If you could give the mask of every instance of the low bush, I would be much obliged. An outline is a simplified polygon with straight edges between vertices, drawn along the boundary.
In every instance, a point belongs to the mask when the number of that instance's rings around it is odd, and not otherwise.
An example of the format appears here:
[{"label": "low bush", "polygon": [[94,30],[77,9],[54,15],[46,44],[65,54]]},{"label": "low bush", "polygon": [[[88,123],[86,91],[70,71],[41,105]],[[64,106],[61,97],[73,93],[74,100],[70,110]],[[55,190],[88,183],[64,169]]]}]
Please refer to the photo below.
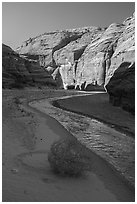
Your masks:
[{"label": "low bush", "polygon": [[20,99],[16,97],[14,99],[14,103],[17,105],[21,104]]},{"label": "low bush", "polygon": [[79,148],[77,143],[75,141],[67,140],[61,140],[59,141],[54,143],[51,147],[50,151],[48,155],[48,160],[52,169],[55,173],[59,173],[60,175],[77,176],[81,175],[83,171],[84,171],[87,169],[87,165],[84,158],[81,154],[82,153]]}]

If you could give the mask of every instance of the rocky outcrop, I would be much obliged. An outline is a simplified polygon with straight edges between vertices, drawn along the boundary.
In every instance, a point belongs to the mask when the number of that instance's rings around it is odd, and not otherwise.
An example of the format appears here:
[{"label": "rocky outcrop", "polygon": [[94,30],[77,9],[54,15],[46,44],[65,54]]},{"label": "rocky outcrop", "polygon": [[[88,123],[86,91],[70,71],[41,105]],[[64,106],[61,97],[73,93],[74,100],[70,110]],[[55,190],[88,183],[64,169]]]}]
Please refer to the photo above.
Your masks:
[{"label": "rocky outcrop", "polygon": [[122,32],[123,28],[123,25],[116,24],[112,24],[107,28],[101,36],[99,36],[88,45],[78,63],[76,73],[76,82],[75,87],[79,86],[81,90],[81,87],[83,84],[85,89],[88,85],[92,84],[96,86],[103,86],[104,84],[105,79],[107,70],[109,65],[109,62],[105,62],[110,60],[114,52],[117,45],[117,41]]},{"label": "rocky outcrop", "polygon": [[[57,84],[59,84],[65,88],[71,85],[73,80],[73,87],[76,79],[72,79],[73,68],[75,69],[77,62],[75,61],[80,58],[88,44],[94,39],[98,36],[102,34],[105,30],[100,28],[94,27],[86,27],[82,28],[72,29],[61,31],[57,31],[49,33],[46,33],[42,35],[30,39],[23,43],[22,47],[17,48],[17,52],[21,55],[26,56],[24,57],[35,60],[34,59],[38,61],[41,67],[44,67],[45,70],[49,71],[49,73],[53,75],[56,80]],[[71,67],[70,67],[66,64],[66,59],[71,63]],[[61,80],[59,80],[59,75],[61,78]],[[69,67],[69,71],[66,69]],[[57,73],[57,76],[55,76],[55,73]],[[62,83],[60,83],[61,81],[62,79]]]},{"label": "rocky outcrop", "polygon": [[123,109],[128,111],[134,114],[135,110],[135,63],[125,62],[123,62],[114,73],[109,82],[106,86],[107,90],[109,94],[110,102],[111,103],[115,106],[121,106]]},{"label": "rocky outcrop", "polygon": [[[100,88],[107,84],[111,75],[111,70],[115,71],[115,69],[119,67],[122,62],[124,62],[124,58],[133,61],[134,55],[132,57],[132,52],[134,40],[134,15],[126,20],[121,24],[112,23],[108,28],[89,27],[74,29],[70,29],[62,31],[56,31],[48,33],[43,34],[34,38],[30,38],[29,40],[25,41],[23,45],[17,49],[17,52],[27,57],[27,58],[39,61],[40,66],[44,67],[49,73],[53,75],[54,79],[58,80],[60,82],[56,82],[65,88],[73,85],[75,88],[86,89],[94,89],[94,87]],[[124,50],[130,48],[131,55],[126,53]],[[71,65],[72,66],[67,66],[66,59]],[[123,55],[118,53],[122,52]],[[60,75],[61,79],[59,80]]]},{"label": "rocky outcrop", "polygon": [[57,68],[53,73],[52,75],[54,80],[55,80],[59,83],[60,81],[60,85],[61,87],[61,84],[64,89],[68,89],[68,87],[73,87],[74,89],[74,66],[72,66],[71,62],[66,58],[64,63]]},{"label": "rocky outcrop", "polygon": [[129,62],[134,62],[135,60],[135,21],[134,14],[133,16],[125,20],[122,24],[118,24],[114,23],[109,26],[102,34],[103,35],[98,35],[98,37],[90,42],[90,43],[86,48],[84,52],[78,62],[76,70],[75,79],[75,88],[79,87],[81,89],[86,89],[90,86],[92,90],[93,85],[96,87],[106,86],[109,82],[110,79],[115,71],[120,65],[122,63],[126,61]]},{"label": "rocky outcrop", "polygon": [[127,19],[123,22],[124,27],[123,31],[118,40],[117,45],[117,46],[114,53],[111,58],[111,61],[110,66],[107,72],[106,73],[105,83],[108,94],[109,92],[110,98],[110,102],[114,105],[120,106],[124,109],[134,113],[135,109],[135,17],[133,14],[133,16]]},{"label": "rocky outcrop", "polygon": [[53,56],[54,52],[64,47],[71,42],[75,41],[82,37],[85,33],[91,32],[96,28],[94,27],[84,27],[86,28],[70,29],[61,31],[57,31],[46,33],[43,34],[34,38],[31,38],[24,42],[16,51],[20,54],[22,54],[28,56],[30,58],[35,56],[35,59],[39,59],[40,66],[42,66],[46,67],[51,66],[56,67]]},{"label": "rocky outcrop", "polygon": [[127,19],[123,22],[123,30],[117,41],[117,45],[113,54],[111,58],[110,65],[107,70],[106,75],[105,84],[108,84],[110,79],[113,75],[116,69],[124,62],[131,62],[131,63],[135,62],[135,19],[134,14],[133,16]]},{"label": "rocky outcrop", "polygon": [[[22,46],[17,49],[18,54],[19,54],[30,60],[39,62],[40,66],[44,68],[53,78],[59,86],[66,89],[74,87],[76,89],[86,90],[105,89],[110,95],[110,102],[114,101],[115,96],[115,92],[117,84],[114,81],[118,79],[118,75],[120,72],[120,77],[127,75],[128,71],[132,68],[132,65],[135,61],[135,15],[130,17],[120,24],[115,23],[111,24],[108,28],[90,27],[81,28],[75,29],[70,29],[62,31],[57,31],[43,34],[34,38],[31,38],[25,42]],[[130,77],[133,79],[132,81],[133,91],[134,89],[134,77]],[[123,107],[122,103],[120,98],[118,103]],[[129,74],[134,76],[134,72],[132,70]],[[112,87],[112,82],[116,85]],[[129,63],[129,66],[126,65]],[[128,89],[127,92],[128,95]]]},{"label": "rocky outcrop", "polygon": [[76,40],[72,41],[68,44],[62,48],[56,51],[55,51],[53,56],[55,61],[57,65],[63,64],[66,58],[68,59],[71,64],[74,64],[75,60],[78,60],[80,58],[88,44],[100,34],[102,34],[103,30],[104,29],[93,27],[91,30],[91,27],[88,31],[88,28],[83,35],[79,38]]},{"label": "rocky outcrop", "polygon": [[9,47],[3,44],[2,47],[2,78],[3,88],[22,88],[26,86],[33,85],[31,86],[40,85],[47,85],[51,84],[55,85],[55,83],[51,76],[42,68],[40,66],[37,61],[23,58],[24,57],[21,57]]}]

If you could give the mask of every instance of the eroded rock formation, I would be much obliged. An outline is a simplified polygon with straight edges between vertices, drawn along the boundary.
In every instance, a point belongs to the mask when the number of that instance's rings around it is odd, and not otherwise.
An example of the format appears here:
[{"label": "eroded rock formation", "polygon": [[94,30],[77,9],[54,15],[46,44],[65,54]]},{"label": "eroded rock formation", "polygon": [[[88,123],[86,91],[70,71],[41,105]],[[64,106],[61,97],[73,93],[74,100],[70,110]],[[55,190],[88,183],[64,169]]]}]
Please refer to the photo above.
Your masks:
[{"label": "eroded rock formation", "polygon": [[[135,22],[134,15],[126,20],[120,24],[112,23],[108,28],[90,27],[81,28],[75,29],[70,29],[62,31],[57,31],[44,34],[28,40],[20,47],[17,50],[18,53],[23,55],[30,59],[34,59],[39,61],[40,66],[44,67],[49,73],[53,75],[54,79],[59,80],[57,83],[64,87],[64,88],[72,86],[76,88],[85,89],[94,89],[94,87],[100,88],[106,86],[110,79],[112,74],[112,70],[115,71],[125,59],[128,61],[134,61],[134,39]],[[72,66],[68,66],[66,62],[66,58],[71,65]],[[125,52],[125,50],[129,50],[130,48],[130,52]],[[119,55],[120,52],[124,53]]]},{"label": "eroded rock formation", "polygon": [[135,107],[135,17],[133,13],[133,16],[129,18],[126,19],[123,23],[124,26],[123,31],[118,40],[117,45],[115,49],[115,51],[111,58],[110,65],[108,70],[106,73],[105,84],[108,94],[109,92],[110,98],[110,102],[115,105],[120,106],[124,109],[129,111],[133,113],[134,115]]},{"label": "eroded rock formation", "polygon": [[[58,86],[66,89],[71,88],[86,90],[104,89],[105,88],[110,95],[110,101],[114,103],[114,100],[119,96],[115,94],[117,83],[115,83],[120,76],[124,80],[123,76],[128,73],[134,76],[133,68],[132,68],[135,61],[135,15],[130,17],[120,24],[114,23],[106,28],[92,27],[88,27],[58,31],[43,34],[34,38],[31,38],[26,41],[17,49],[17,53],[19,54],[18,59],[23,58],[26,60],[25,64],[33,62],[33,69],[28,68],[23,71],[26,75],[30,77],[30,73],[32,73],[35,66],[38,73],[40,69],[40,76],[49,73]],[[132,78],[132,83],[129,82],[134,92],[134,77],[130,77]],[[24,61],[20,61],[22,67],[24,67]],[[120,98],[118,104],[123,106]],[[38,76],[36,73],[36,78],[31,74],[36,81]],[[120,83],[117,87],[122,86],[123,83]],[[8,74],[12,74],[9,71]],[[125,77],[127,81],[129,79]],[[114,83],[115,86],[111,85]],[[128,101],[128,96],[126,100]],[[130,69],[132,70],[130,73]],[[43,76],[42,82],[44,78]],[[124,97],[126,97],[125,93]],[[127,94],[128,95],[128,89]]]},{"label": "eroded rock formation", "polygon": [[70,29],[61,31],[57,31],[43,34],[34,38],[31,38],[23,43],[21,46],[22,47],[17,48],[17,52],[20,54],[22,54],[31,57],[31,56],[35,56],[35,60],[39,58],[40,65],[45,67],[50,66],[55,66],[55,64],[53,56],[54,52],[64,47],[70,43],[71,42],[79,40],[83,35],[89,32],[93,32],[91,31],[97,28],[94,27],[87,27],[83,28],[75,29]]},{"label": "eroded rock formation", "polygon": [[2,47],[2,78],[3,88],[22,88],[30,85],[32,86],[51,85],[49,84],[56,85],[54,81],[47,71],[45,71],[39,64],[36,60],[27,59],[24,57],[22,57],[20,56],[9,47],[3,44]]},{"label": "eroded rock formation", "polygon": [[104,85],[107,69],[109,69],[109,66],[111,58],[114,52],[117,42],[117,40],[122,32],[122,30],[123,26],[118,24],[112,24],[105,30],[101,36],[94,40],[88,45],[79,61],[77,66],[76,77],[76,87],[79,86],[81,87],[84,83],[85,85],[84,89],[85,88],[90,84],[97,85],[95,86],[100,86]]},{"label": "eroded rock formation", "polygon": [[111,103],[115,106],[121,106],[123,109],[128,111],[134,114],[135,108],[135,63],[125,62],[123,62],[115,71],[113,75],[113,77],[111,77],[109,82],[106,86],[107,90],[109,94],[110,102]]},{"label": "eroded rock formation", "polygon": [[[21,45],[21,47],[17,48],[17,52],[21,55],[24,55],[25,57],[39,61],[40,66],[44,67],[44,68],[52,74],[56,80],[57,84],[59,84],[65,88],[70,86],[71,85],[73,80],[73,87],[75,84],[75,79],[72,79],[73,74],[71,74],[71,72],[73,73],[73,69],[77,63],[76,62],[81,56],[83,53],[85,49],[91,41],[104,32],[104,29],[99,28],[95,27],[83,27],[85,28],[70,29],[62,31],[57,31],[49,33],[46,33],[37,37],[28,40]],[[67,59],[69,64],[70,63],[71,63],[71,67],[67,65],[66,60]],[[61,79],[58,79],[60,75]],[[68,68],[69,70],[66,69]]]}]

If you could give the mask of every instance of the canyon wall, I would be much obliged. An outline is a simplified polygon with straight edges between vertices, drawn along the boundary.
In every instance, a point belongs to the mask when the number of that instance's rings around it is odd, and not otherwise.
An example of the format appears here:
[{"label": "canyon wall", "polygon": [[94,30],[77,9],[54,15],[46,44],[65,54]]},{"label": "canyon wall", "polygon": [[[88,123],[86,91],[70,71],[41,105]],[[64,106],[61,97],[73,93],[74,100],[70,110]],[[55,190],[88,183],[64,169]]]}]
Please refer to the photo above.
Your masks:
[{"label": "canyon wall", "polygon": [[133,13],[133,16],[126,19],[123,23],[123,31],[119,38],[118,37],[117,45],[111,59],[109,68],[106,73],[105,84],[106,89],[109,94],[111,103],[116,106],[120,106],[124,109],[134,114],[135,108],[135,16]]},{"label": "canyon wall", "polygon": [[9,47],[3,44],[2,47],[2,82],[3,88],[22,88],[28,86],[47,86],[51,85],[56,86],[56,84],[51,75],[42,68],[37,61],[38,60],[26,59],[24,56],[22,57],[14,51]]},{"label": "canyon wall", "polygon": [[28,40],[23,43],[16,51],[19,54],[29,59],[34,59],[38,61],[41,67],[45,67],[43,68],[50,73],[59,85],[65,88],[65,89],[70,86],[75,86],[75,72],[77,68],[77,62],[80,58],[84,52],[84,51],[91,41],[100,36],[101,36],[105,29],[104,28],[102,29],[98,27],[83,27],[85,28],[70,29],[62,31],[57,31],[48,33],[44,33],[44,34]]},{"label": "canyon wall", "polygon": [[[24,42],[21,46],[17,48],[16,52],[30,59],[34,59],[38,61],[41,67],[44,67],[45,70],[51,74],[58,84],[62,85],[65,89],[70,86],[80,89],[93,89],[96,87],[101,88],[108,83],[115,70],[121,65],[125,60],[133,62],[134,60],[134,44],[135,17],[133,13],[133,16],[126,19],[123,23],[120,24],[114,23],[107,27],[109,28],[92,27],[88,27],[73,29],[69,29],[61,31],[48,32],[33,38],[31,38]],[[118,56],[121,51],[122,53],[119,58]]]},{"label": "canyon wall", "polygon": [[[61,87],[65,89],[73,88],[83,90],[106,90],[110,96],[110,102],[114,105],[122,106],[125,110],[132,110],[132,106],[134,99],[135,81],[134,77],[135,70],[135,15],[133,15],[120,24],[114,23],[106,28],[94,27],[93,26],[73,29],[69,29],[61,31],[47,32],[34,38],[30,38],[24,42],[21,46],[17,48],[16,53],[13,51],[8,58],[9,68],[7,68],[5,54],[3,58],[4,67],[9,70],[3,72],[4,80],[12,74],[12,76],[18,71],[18,73],[23,72],[22,76],[26,77],[26,81],[36,81],[44,83],[48,79],[57,85],[57,87]],[[128,108],[128,101],[132,102]],[[14,61],[10,56],[14,56]],[[12,84],[13,77],[11,77],[11,82]]]}]

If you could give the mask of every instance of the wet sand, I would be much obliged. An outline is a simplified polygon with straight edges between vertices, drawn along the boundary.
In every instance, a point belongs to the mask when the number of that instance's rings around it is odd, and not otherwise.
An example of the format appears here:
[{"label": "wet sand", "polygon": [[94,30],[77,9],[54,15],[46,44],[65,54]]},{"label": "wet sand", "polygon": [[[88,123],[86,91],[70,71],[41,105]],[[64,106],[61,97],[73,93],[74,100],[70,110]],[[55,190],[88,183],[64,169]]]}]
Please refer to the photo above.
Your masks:
[{"label": "wet sand", "polygon": [[[84,151],[88,154],[91,159],[90,163],[92,168],[91,171],[87,172],[81,177],[77,178],[62,177],[55,175],[51,170],[47,158],[47,154],[53,142],[62,138],[67,137],[75,139],[59,122],[48,115],[33,107],[34,108],[29,107],[27,104],[31,97],[23,95],[21,104],[15,104],[11,96],[7,93],[4,100],[3,119],[3,201],[10,202],[31,202],[49,202],[59,202],[63,201],[78,202],[90,202],[125,201],[134,201],[134,190],[128,186],[104,160],[88,149],[83,146]],[[37,96],[33,98],[37,99]]]}]

